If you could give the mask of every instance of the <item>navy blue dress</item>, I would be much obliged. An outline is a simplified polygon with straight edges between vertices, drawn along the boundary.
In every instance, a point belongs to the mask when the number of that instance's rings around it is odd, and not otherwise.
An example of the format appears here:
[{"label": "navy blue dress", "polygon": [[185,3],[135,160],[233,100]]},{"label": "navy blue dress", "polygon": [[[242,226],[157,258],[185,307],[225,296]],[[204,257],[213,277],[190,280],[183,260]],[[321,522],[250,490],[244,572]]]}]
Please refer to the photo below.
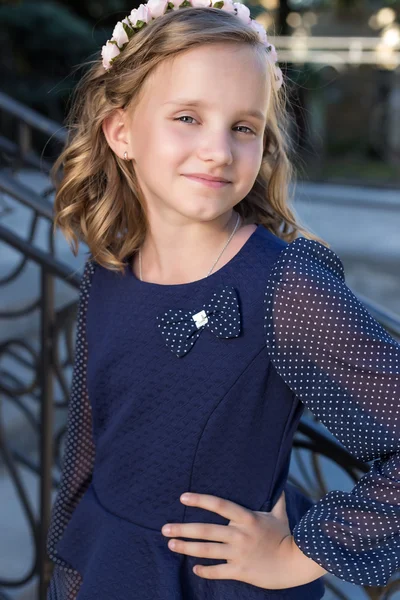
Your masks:
[{"label": "navy blue dress", "polygon": [[[194,564],[220,564],[221,560],[192,557],[171,551],[160,529],[167,522],[229,523],[218,514],[180,503],[180,496],[185,490],[225,497],[252,510],[270,511],[285,489],[288,520],[296,544],[308,556],[341,579],[357,584],[385,585],[400,565],[400,346],[372,316],[345,284],[343,265],[335,253],[318,242],[301,237],[287,244],[260,224],[237,254],[226,264],[207,277],[186,284],[162,285],[139,280],[127,262],[125,273],[115,273],[88,260],[81,284],[75,359],[62,481],[53,509],[47,549],[56,566],[48,590],[48,600],[241,600],[318,600],[324,595],[323,577],[305,585],[279,590],[267,590],[235,580],[208,580],[192,573]],[[287,481],[293,437],[306,405],[357,458],[376,461],[349,493],[334,489],[315,504]]]}]

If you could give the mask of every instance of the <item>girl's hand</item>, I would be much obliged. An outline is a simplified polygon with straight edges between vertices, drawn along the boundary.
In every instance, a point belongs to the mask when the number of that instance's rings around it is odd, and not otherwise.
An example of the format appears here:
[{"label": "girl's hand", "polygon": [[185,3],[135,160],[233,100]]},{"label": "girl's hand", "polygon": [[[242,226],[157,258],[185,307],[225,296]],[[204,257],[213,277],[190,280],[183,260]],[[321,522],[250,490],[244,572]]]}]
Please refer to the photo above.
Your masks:
[{"label": "girl's hand", "polygon": [[168,545],[173,551],[191,556],[226,560],[228,562],[212,566],[196,565],[192,572],[206,579],[229,579],[242,581],[266,589],[281,589],[289,587],[287,583],[290,576],[291,558],[294,548],[286,510],[284,490],[271,512],[252,511],[231,501],[212,495],[191,493],[187,502],[182,495],[180,500],[186,504],[203,508],[214,512],[230,520],[228,525],[222,525],[199,523],[174,523],[164,526],[161,531],[166,536],[195,538],[213,540],[209,542],[190,542],[179,540],[170,540]]}]

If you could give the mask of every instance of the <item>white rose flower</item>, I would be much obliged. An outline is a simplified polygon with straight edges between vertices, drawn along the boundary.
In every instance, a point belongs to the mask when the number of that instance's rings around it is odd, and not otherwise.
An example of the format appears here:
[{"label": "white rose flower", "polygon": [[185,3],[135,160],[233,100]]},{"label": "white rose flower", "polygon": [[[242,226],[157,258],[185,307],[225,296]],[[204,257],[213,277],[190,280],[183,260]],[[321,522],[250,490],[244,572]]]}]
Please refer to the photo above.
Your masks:
[{"label": "white rose flower", "polygon": [[283,76],[282,71],[278,65],[276,68],[276,89],[279,90],[282,85],[283,81]]},{"label": "white rose flower", "polygon": [[168,2],[168,0],[148,0],[147,5],[149,11],[152,18],[154,19],[164,14],[166,10]]},{"label": "white rose flower", "polygon": [[264,27],[259,23],[255,20],[251,20],[250,26],[258,33],[258,36],[260,40],[264,45],[268,45],[268,40],[266,32]]},{"label": "white rose flower", "polygon": [[103,65],[106,70],[108,70],[111,66],[111,60],[120,54],[120,50],[116,44],[110,41],[107,41],[106,45],[103,45],[101,54],[103,59]]},{"label": "white rose flower", "polygon": [[124,18],[121,22],[126,24],[130,29],[132,29],[132,25],[127,16],[126,18]]},{"label": "white rose flower", "polygon": [[237,10],[237,15],[241,20],[247,24],[250,24],[251,19],[250,12],[249,8],[247,6],[240,2],[234,2],[233,5]]},{"label": "white rose flower", "polygon": [[124,29],[122,22],[118,22],[115,26],[113,31],[112,38],[117,44],[120,49],[123,45],[129,41],[129,39]]},{"label": "white rose flower", "polygon": [[234,5],[232,1],[233,0],[223,0],[224,3],[221,9],[227,12],[232,14],[236,14],[235,6]]},{"label": "white rose flower", "polygon": [[278,60],[278,56],[274,45],[273,44],[269,44],[269,45],[271,48],[270,52],[269,50],[269,55],[274,63],[276,63]]},{"label": "white rose flower", "polygon": [[137,9],[133,9],[130,14],[129,19],[134,27],[135,26],[136,26],[138,20],[145,22],[143,23],[148,23],[151,18],[151,16],[148,9],[146,5],[141,4]]},{"label": "white rose flower", "polygon": [[191,5],[194,7],[210,7],[211,3],[211,0],[191,0]]}]

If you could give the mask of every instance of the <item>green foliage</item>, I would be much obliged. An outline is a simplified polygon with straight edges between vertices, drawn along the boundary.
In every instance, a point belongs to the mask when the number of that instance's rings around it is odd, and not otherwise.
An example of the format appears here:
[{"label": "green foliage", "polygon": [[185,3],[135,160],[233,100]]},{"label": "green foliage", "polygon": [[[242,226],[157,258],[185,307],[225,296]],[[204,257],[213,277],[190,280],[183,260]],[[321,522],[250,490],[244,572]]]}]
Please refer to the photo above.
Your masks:
[{"label": "green foliage", "polygon": [[116,22],[130,13],[133,8],[137,8],[141,1],[117,0],[58,0],[58,3],[66,6],[72,10],[77,15],[87,20],[92,21],[101,20],[101,23],[107,26],[113,26]]},{"label": "green foliage", "polygon": [[1,25],[0,48],[2,59],[0,66],[0,78],[2,82],[2,91],[57,120],[63,120],[65,112],[65,105],[76,82],[70,77],[65,81],[75,67],[89,59],[93,58],[100,52],[102,44],[112,35],[112,29],[99,26],[96,30],[89,21],[75,14],[70,8],[55,2],[42,0],[34,2],[21,2],[12,4],[0,5],[0,21]]},{"label": "green foliage", "polygon": [[17,65],[24,70],[37,69],[47,71],[42,67],[46,65],[52,69],[58,69],[77,62],[98,49],[98,43],[95,41],[90,23],[78,17],[67,8],[52,2],[41,1],[33,3],[28,2],[9,6],[0,6],[0,21],[4,29],[5,36],[2,36],[1,44],[7,43],[12,47],[13,53],[21,59],[17,61]]}]

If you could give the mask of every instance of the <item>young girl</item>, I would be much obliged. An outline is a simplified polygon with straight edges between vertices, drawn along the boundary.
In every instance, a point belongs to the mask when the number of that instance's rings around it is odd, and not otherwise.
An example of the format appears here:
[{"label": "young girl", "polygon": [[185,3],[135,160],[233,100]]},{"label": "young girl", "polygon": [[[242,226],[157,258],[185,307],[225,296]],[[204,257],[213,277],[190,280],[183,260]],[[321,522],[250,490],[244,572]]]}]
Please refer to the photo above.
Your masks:
[{"label": "young girl", "polygon": [[[81,285],[75,360],[62,482],[53,510],[47,550],[55,564],[48,599],[111,600],[317,600],[325,594],[322,576],[328,572],[357,585],[385,585],[400,563],[400,453],[398,408],[400,393],[400,346],[367,311],[346,285],[342,263],[335,253],[299,225],[287,203],[288,184],[293,173],[288,159],[284,88],[275,50],[244,4],[223,2],[150,0],[116,25],[113,35],[82,80],[70,118],[70,140],[55,166],[65,165],[55,203],[56,221],[76,250],[82,239],[90,248]],[[306,405],[357,458],[376,461],[350,493],[334,489],[315,504],[287,482],[292,440]]]}]

